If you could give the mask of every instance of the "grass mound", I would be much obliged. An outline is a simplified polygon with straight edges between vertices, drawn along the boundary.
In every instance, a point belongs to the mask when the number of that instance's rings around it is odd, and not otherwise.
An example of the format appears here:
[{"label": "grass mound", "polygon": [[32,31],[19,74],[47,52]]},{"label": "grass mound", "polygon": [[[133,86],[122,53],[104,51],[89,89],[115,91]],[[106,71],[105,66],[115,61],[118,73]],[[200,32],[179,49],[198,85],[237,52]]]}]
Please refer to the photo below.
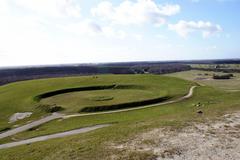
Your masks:
[{"label": "grass mound", "polygon": [[97,97],[92,97],[91,100],[96,101],[107,101],[115,99],[113,98],[115,97],[107,96],[95,96]]},{"label": "grass mound", "polygon": [[[59,78],[54,78],[33,80],[11,83],[0,87],[0,130],[9,127],[11,128],[14,124],[9,124],[8,121],[9,117],[15,113],[20,112],[32,112],[33,114],[28,120],[38,119],[47,113],[51,112],[60,111],[69,114],[77,113],[84,108],[96,106],[97,110],[105,110],[110,106],[114,108],[112,109],[121,108],[133,107],[140,104],[141,105],[147,103],[144,101],[169,96],[175,98],[186,94],[192,84],[191,82],[175,78],[156,75],[98,75],[98,78],[92,78],[92,76],[67,77]],[[103,109],[98,109],[104,105]],[[35,107],[40,105],[42,107]],[[60,106],[60,108],[55,106]],[[93,110],[92,108],[88,110]],[[22,121],[18,123],[25,122]]]}]

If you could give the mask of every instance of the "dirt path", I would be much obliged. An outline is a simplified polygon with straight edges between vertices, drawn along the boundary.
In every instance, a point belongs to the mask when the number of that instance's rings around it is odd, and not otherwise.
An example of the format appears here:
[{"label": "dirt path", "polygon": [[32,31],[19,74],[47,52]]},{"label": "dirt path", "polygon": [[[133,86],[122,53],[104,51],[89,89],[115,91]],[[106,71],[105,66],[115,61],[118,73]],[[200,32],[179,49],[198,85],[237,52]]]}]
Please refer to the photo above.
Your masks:
[{"label": "dirt path", "polygon": [[219,120],[215,121],[208,121],[204,123],[194,123],[187,127],[181,129],[163,128],[157,128],[145,133],[138,135],[124,144],[119,144],[111,146],[116,148],[118,150],[124,150],[138,152],[150,152],[154,155],[156,160],[240,160],[240,111],[235,113],[229,114],[222,116]]},{"label": "dirt path", "polygon": [[5,132],[0,134],[0,139],[2,139],[16,134],[27,130],[38,126],[40,125],[56,119],[62,118],[65,119],[75,117],[79,117],[95,115],[107,114],[123,112],[129,111],[143,109],[158,106],[163,105],[170,104],[182,101],[189,98],[193,95],[194,89],[197,86],[192,86],[189,91],[188,94],[175,100],[168,101],[145,106],[133,108],[119,110],[103,112],[94,113],[78,114],[68,115],[64,115],[59,113],[55,113],[51,115],[41,119],[33,122],[11,130]]},{"label": "dirt path", "polygon": [[98,125],[90,127],[87,127],[79,129],[63,132],[55,134],[43,136],[33,138],[29,139],[16,142],[9,143],[0,145],[0,149],[4,149],[13,147],[26,144],[30,144],[36,142],[45,141],[50,139],[59,138],[67,136],[74,135],[82,133],[84,133],[95,130],[101,128],[110,126],[110,124],[105,124],[101,125]]}]

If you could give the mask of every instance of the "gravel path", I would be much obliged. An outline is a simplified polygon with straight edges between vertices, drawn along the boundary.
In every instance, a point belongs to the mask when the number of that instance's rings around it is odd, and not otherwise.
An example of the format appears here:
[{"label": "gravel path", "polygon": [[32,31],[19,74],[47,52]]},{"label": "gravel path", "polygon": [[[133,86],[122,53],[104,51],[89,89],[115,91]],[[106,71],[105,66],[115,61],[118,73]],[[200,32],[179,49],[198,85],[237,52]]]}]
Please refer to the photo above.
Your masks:
[{"label": "gravel path", "polygon": [[22,126],[17,128],[15,128],[0,134],[0,139],[2,139],[16,134],[27,130],[40,125],[46,123],[55,119],[61,118],[63,115],[64,114],[54,113],[52,115],[45,117],[41,119],[28,124]]},{"label": "gravel path", "polygon": [[74,135],[82,133],[84,133],[95,130],[101,128],[106,127],[111,125],[109,124],[104,124],[102,125],[98,125],[90,127],[87,127],[79,129],[63,132],[55,134],[43,136],[33,138],[29,139],[16,142],[8,143],[0,145],[0,149],[4,149],[13,147],[26,144],[30,144],[36,142],[45,141],[50,139],[59,138],[67,136]]}]

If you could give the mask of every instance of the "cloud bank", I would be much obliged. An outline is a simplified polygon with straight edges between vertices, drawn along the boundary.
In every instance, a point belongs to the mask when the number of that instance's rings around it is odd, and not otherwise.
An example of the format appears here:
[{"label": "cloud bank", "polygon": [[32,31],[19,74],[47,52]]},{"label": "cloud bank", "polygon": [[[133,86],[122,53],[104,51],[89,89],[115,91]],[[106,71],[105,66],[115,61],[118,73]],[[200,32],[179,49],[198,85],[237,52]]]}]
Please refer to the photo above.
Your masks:
[{"label": "cloud bank", "polygon": [[223,30],[221,26],[217,24],[214,24],[210,22],[198,21],[199,22],[192,21],[188,21],[180,20],[178,23],[174,24],[169,24],[168,27],[169,29],[174,31],[178,34],[183,37],[187,37],[190,33],[199,31],[200,33],[201,31],[202,35],[204,38],[209,37],[209,36],[222,31]]},{"label": "cloud bank", "polygon": [[180,12],[180,6],[176,4],[173,5],[169,4],[162,5],[158,4],[151,0],[142,0],[134,1],[136,2],[126,0],[117,6],[113,6],[112,2],[106,1],[100,2],[97,6],[91,9],[91,14],[95,17],[100,18],[100,19],[109,21],[115,24],[127,25],[134,24],[138,24],[136,25],[147,23],[151,23],[159,26],[165,23],[167,17],[175,15]]},{"label": "cloud bank", "polygon": [[47,16],[58,17],[65,16],[76,17],[80,17],[80,6],[78,6],[74,0],[15,0],[16,5],[24,8],[27,9],[31,10],[36,13]]}]

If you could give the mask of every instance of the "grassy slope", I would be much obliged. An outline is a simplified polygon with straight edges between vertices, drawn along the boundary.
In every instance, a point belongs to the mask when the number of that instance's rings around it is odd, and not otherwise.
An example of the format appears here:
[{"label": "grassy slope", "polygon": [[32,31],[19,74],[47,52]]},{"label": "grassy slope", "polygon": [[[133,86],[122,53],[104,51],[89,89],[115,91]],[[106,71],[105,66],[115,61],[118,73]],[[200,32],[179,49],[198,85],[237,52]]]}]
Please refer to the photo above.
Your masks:
[{"label": "grassy slope", "polygon": [[[7,123],[9,117],[13,114],[17,112],[24,112],[29,111],[34,112],[32,119],[37,118],[41,115],[47,114],[37,109],[36,110],[37,102],[33,101],[33,97],[42,93],[67,88],[79,87],[84,86],[101,85],[124,84],[136,84],[140,85],[147,86],[148,90],[145,91],[152,92],[149,94],[156,95],[164,95],[166,94],[170,96],[180,96],[186,93],[191,83],[186,81],[181,80],[174,78],[169,78],[161,76],[153,75],[102,75],[97,78],[94,78],[91,76],[59,78],[46,79],[26,81],[9,84],[4,86],[0,86],[0,110],[1,108],[0,117],[0,130],[11,125]],[[69,112],[74,112],[80,108],[73,108],[79,106],[73,106]],[[30,119],[27,119],[17,123],[22,123]],[[143,95],[138,95],[139,97],[146,96],[146,94],[141,94]]]},{"label": "grassy slope", "polygon": [[[229,93],[209,87],[198,87],[192,98],[176,104],[174,104],[122,113],[118,113],[106,115],[100,115],[74,118],[61,121],[53,121],[39,128],[39,131],[29,131],[18,135],[18,137],[30,137],[50,133],[97,124],[104,123],[119,122],[107,128],[97,130],[92,132],[49,141],[36,143],[29,145],[20,146],[12,149],[0,150],[0,156],[2,160],[22,159],[26,160],[55,159],[61,160],[86,159],[110,159],[110,156],[114,154],[120,159],[144,159],[152,157],[152,153],[128,153],[128,151],[114,149],[111,144],[116,143],[120,143],[128,140],[140,133],[156,127],[165,126],[169,126],[180,127],[194,121],[202,121],[206,119],[216,118],[216,117],[225,113],[228,111],[239,110],[240,108],[239,92]],[[195,112],[200,109],[203,111],[203,115],[199,115]],[[195,106],[200,102],[202,105],[199,107]]]},{"label": "grassy slope", "polygon": [[[193,97],[189,99],[179,103],[157,107],[127,112],[83,117],[73,118],[61,121],[56,120],[39,127],[38,130],[28,131],[14,136],[15,138],[24,139],[29,137],[33,137],[41,135],[49,134],[81,127],[104,123],[111,123],[116,122],[113,126],[101,129],[91,132],[63,138],[21,146],[10,149],[0,150],[0,160],[16,160],[20,159],[29,160],[52,159],[65,160],[75,160],[79,159],[83,160],[87,159],[91,160],[100,159],[109,159],[114,155],[125,160],[129,159],[142,160],[153,157],[153,154],[148,152],[133,152],[129,153],[128,151],[115,149],[110,145],[115,144],[119,144],[126,141],[139,134],[153,128],[164,126],[181,127],[190,123],[188,122],[202,121],[216,118],[225,113],[240,109],[240,92],[228,92],[218,89],[220,85],[215,88],[206,86],[204,87],[198,87],[195,91]],[[191,80],[195,74],[182,72],[183,75],[177,75]],[[199,115],[196,113],[199,109],[203,111],[203,115]],[[224,84],[231,88],[231,84]],[[195,106],[200,103],[200,107]]]}]

